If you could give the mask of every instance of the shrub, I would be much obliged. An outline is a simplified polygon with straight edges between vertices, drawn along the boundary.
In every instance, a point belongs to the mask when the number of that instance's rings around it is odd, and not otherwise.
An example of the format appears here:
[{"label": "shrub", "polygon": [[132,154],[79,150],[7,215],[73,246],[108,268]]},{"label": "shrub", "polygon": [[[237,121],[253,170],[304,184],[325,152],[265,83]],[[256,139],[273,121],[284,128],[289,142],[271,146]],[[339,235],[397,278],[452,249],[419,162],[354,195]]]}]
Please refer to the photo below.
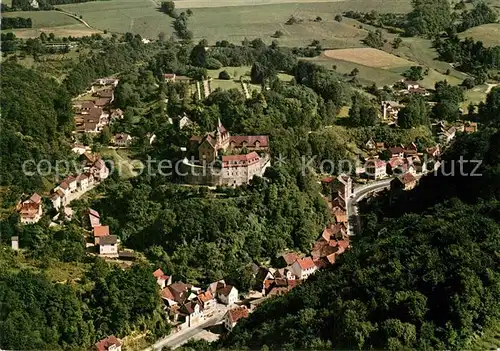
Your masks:
[{"label": "shrub", "polygon": [[218,78],[224,80],[230,80],[231,78],[229,74],[226,70],[220,72]]}]

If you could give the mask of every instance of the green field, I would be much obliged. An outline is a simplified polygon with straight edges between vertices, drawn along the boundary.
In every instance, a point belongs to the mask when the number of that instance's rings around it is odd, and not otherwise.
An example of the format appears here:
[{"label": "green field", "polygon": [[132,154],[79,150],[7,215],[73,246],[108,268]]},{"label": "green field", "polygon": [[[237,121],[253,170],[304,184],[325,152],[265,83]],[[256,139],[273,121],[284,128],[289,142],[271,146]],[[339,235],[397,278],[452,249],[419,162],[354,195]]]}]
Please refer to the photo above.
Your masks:
[{"label": "green field", "polygon": [[[251,2],[238,0],[211,3],[196,1],[176,1],[176,7],[194,7],[194,15],[190,18],[188,26],[193,32],[196,40],[204,38],[212,44],[221,39],[239,42],[245,38],[261,38],[268,42],[272,41],[271,35],[278,29],[286,34],[278,41],[283,45],[296,46],[308,44],[314,39],[321,40],[325,47],[350,47],[359,45],[359,40],[366,35],[366,31],[353,27],[358,22],[346,20],[342,23],[337,23],[333,19],[336,14],[349,9],[368,11],[368,10],[407,12],[410,8],[410,0],[373,0],[368,4],[361,0],[353,0],[330,2],[318,2],[304,1],[300,3],[285,3],[281,0],[275,0],[269,5],[253,6],[264,2]],[[107,1],[60,5],[63,10],[80,15],[94,28],[121,33],[131,31],[147,38],[156,38],[159,33],[173,34],[172,19],[158,10],[159,0],[111,0]],[[305,22],[292,26],[283,25],[291,15],[302,18]],[[320,24],[310,21],[320,15],[324,20]],[[229,4],[234,6],[212,7]]]},{"label": "green field", "polygon": [[14,12],[10,12],[2,13],[2,17],[23,17],[32,18],[33,28],[41,28],[56,27],[70,25],[78,24],[79,22],[77,20],[57,11],[18,11]]},{"label": "green field", "polygon": [[471,37],[477,41],[482,41],[485,46],[496,46],[500,45],[500,23],[490,23],[492,24],[487,24],[475,27],[468,30],[458,35],[462,39],[467,37]]}]

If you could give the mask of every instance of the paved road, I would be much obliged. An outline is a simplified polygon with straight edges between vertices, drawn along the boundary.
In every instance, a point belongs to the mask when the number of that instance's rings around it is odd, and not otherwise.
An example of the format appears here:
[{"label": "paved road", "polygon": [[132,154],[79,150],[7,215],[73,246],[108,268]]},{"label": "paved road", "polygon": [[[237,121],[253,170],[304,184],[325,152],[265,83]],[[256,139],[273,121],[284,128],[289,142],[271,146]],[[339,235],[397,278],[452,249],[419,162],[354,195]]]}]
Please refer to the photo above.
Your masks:
[{"label": "paved road", "polygon": [[214,325],[218,323],[223,319],[224,313],[220,313],[215,315],[215,316],[196,326],[182,330],[176,333],[170,335],[157,341],[153,346],[143,351],[148,351],[159,350],[164,347],[168,347],[173,349],[180,346],[196,335],[202,332],[206,328]]},{"label": "paved road", "polygon": [[367,195],[372,192],[376,192],[380,191],[389,187],[392,180],[392,178],[389,178],[365,185],[354,189],[353,194],[347,201],[347,211],[349,215],[349,235],[355,235],[360,228],[360,224],[358,214],[357,203],[361,200]]}]

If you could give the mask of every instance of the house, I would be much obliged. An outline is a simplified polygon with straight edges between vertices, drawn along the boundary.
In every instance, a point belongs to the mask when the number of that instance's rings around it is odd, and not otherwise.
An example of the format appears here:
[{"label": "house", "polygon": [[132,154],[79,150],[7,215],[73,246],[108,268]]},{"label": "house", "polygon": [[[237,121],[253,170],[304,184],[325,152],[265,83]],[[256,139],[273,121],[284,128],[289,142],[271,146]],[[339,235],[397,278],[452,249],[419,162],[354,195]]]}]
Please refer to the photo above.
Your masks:
[{"label": "house", "polygon": [[113,138],[113,142],[116,146],[125,147],[130,145],[132,141],[132,137],[129,134],[125,133],[118,133],[120,134],[116,134]]},{"label": "house", "polygon": [[40,220],[43,213],[42,206],[41,197],[35,192],[29,199],[22,202],[17,205],[17,210],[20,216],[20,220],[22,224],[32,224],[36,223]]},{"label": "house", "polygon": [[78,187],[79,188],[83,191],[86,191],[89,185],[89,177],[84,173],[80,173],[76,178],[77,183]]},{"label": "house", "polygon": [[397,101],[382,101],[383,118],[384,120],[389,119],[393,120],[397,118],[399,112],[404,106],[399,104]]},{"label": "house", "polygon": [[80,155],[86,152],[91,149],[89,147],[82,144],[78,144],[76,143],[72,145],[72,152],[76,153]]},{"label": "house", "polygon": [[121,351],[122,342],[113,335],[111,335],[106,338],[101,340],[95,344],[95,348],[93,348],[97,351]]},{"label": "house", "polygon": [[98,79],[91,84],[94,86],[112,86],[116,88],[119,82],[119,79],[115,78],[101,78],[99,79]]},{"label": "house", "polygon": [[230,311],[227,311],[224,317],[224,325],[228,331],[232,331],[232,330],[239,320],[243,318],[248,318],[249,314],[249,312],[246,306],[240,306],[242,307],[238,307],[228,310]]},{"label": "house", "polygon": [[172,284],[172,277],[164,274],[164,273],[159,267],[157,270],[153,272],[153,275],[156,279],[157,284],[159,285],[161,289],[164,289],[166,285],[167,286]]},{"label": "house", "polygon": [[464,129],[463,131],[468,134],[477,132],[478,128],[478,124],[475,122],[466,122],[465,126],[464,124]]},{"label": "house", "polygon": [[192,125],[193,123],[185,114],[179,121],[179,127],[181,130],[188,126]]},{"label": "house", "polygon": [[97,181],[101,181],[107,178],[109,174],[109,171],[105,164],[103,160],[99,158],[94,163],[91,167],[90,170],[93,176]]},{"label": "house", "polygon": [[89,208],[88,212],[89,217],[89,221],[92,229],[96,227],[101,226],[100,221],[100,213],[95,210]]},{"label": "house", "polygon": [[226,285],[223,287],[221,287],[217,289],[216,294],[217,299],[222,303],[229,306],[234,304],[238,299],[238,291],[234,286],[230,285]]},{"label": "house", "polygon": [[174,73],[167,73],[163,75],[164,80],[166,83],[171,82],[175,82],[176,76],[176,74]]},{"label": "house", "polygon": [[146,137],[148,144],[149,145],[151,146],[156,139],[156,134],[152,133],[148,133],[147,132]]},{"label": "house", "polygon": [[59,210],[59,209],[61,206],[65,206],[67,203],[65,193],[63,190],[56,187],[54,190],[53,194],[51,196],[52,206],[53,204],[54,209]]},{"label": "house", "polygon": [[330,196],[331,194],[332,199],[339,196],[345,200],[351,196],[352,192],[352,179],[346,174],[343,173],[336,177],[330,177],[322,180],[323,188]]},{"label": "house", "polygon": [[183,314],[187,317],[188,327],[190,327],[204,319],[204,312],[201,308],[197,301],[188,301],[180,306],[179,311],[179,312]]},{"label": "house", "polygon": [[117,120],[122,120],[124,117],[124,112],[120,109],[119,108],[111,110],[110,118],[111,122],[113,122]]},{"label": "house", "polygon": [[96,245],[99,244],[100,244],[102,238],[106,236],[109,236],[109,226],[102,226],[101,225],[93,227],[93,231],[94,241]]},{"label": "house", "polygon": [[390,157],[392,158],[397,157],[403,157],[404,155],[405,150],[403,147],[399,146],[394,146],[396,147],[392,147],[388,148],[388,152]]},{"label": "house", "polygon": [[289,252],[289,253],[284,254],[281,256],[287,267],[288,266],[289,266],[295,262],[300,257],[297,253],[293,252]]},{"label": "house", "polygon": [[260,156],[255,152],[250,152],[249,154],[235,155],[222,156],[221,160],[222,164],[222,184],[230,186],[239,186],[243,184],[248,184],[255,176],[259,176],[262,172]]},{"label": "house", "polygon": [[400,172],[401,174],[401,169],[405,168],[405,160],[401,157],[392,157],[387,163],[387,173],[390,174],[394,174]]},{"label": "house", "polygon": [[452,127],[448,128],[443,128],[439,135],[443,143],[450,143],[455,137],[457,130],[455,127]]},{"label": "house", "polygon": [[420,84],[418,82],[409,80],[404,80],[404,79],[401,81],[407,90],[410,91],[415,89],[419,89],[420,88]]},{"label": "house", "polygon": [[118,257],[118,239],[116,235],[107,235],[105,236],[101,236],[99,239],[99,254],[100,256],[111,257]]},{"label": "house", "polygon": [[317,270],[317,267],[311,257],[307,257],[299,259],[298,259],[292,264],[291,268],[295,275],[298,279],[306,279]]},{"label": "house", "polygon": [[383,178],[387,176],[386,166],[386,162],[382,160],[378,159],[371,159],[366,162],[365,167],[365,171],[366,175],[372,179],[377,180]]},{"label": "house", "polygon": [[200,293],[197,298],[199,303],[203,310],[203,311],[207,312],[211,311],[215,306],[216,308],[216,299],[215,299],[210,291],[205,291],[207,292]]},{"label": "house", "polygon": [[376,144],[374,140],[372,139],[371,139],[365,144],[365,148],[368,150],[375,150],[376,148]]},{"label": "house", "polygon": [[197,148],[199,160],[204,160],[209,163],[217,159],[221,150],[224,152],[231,151],[240,151],[245,148],[249,153],[253,151],[267,151],[269,147],[269,142],[268,137],[263,135],[251,136],[231,136],[230,134],[221,123],[220,118],[214,132],[209,133],[202,137],[198,136],[193,136],[190,140],[191,145]]},{"label": "house", "polygon": [[402,190],[405,191],[411,190],[416,187],[417,181],[417,180],[413,174],[409,172],[407,172],[404,174],[399,176],[391,181],[391,190],[394,191]]},{"label": "house", "polygon": [[19,250],[19,237],[17,236],[12,236],[11,239],[11,246],[12,250],[17,251]]}]

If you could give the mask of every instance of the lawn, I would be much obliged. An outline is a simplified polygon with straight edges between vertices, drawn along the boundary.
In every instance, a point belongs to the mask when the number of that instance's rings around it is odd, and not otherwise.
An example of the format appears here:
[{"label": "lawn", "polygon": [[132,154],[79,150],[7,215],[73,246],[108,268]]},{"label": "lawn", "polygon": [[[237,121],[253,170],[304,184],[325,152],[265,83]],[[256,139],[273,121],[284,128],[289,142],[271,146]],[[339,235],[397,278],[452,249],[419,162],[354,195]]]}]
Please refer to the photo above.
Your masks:
[{"label": "lawn", "polygon": [[[434,69],[436,71],[432,75],[426,82],[427,84],[432,79],[442,80],[447,79],[450,83],[455,84],[458,82],[462,82],[467,76],[467,75],[454,69],[449,63],[437,60],[438,56],[437,52],[432,46],[432,42],[428,39],[412,37],[413,38],[402,38],[403,41],[400,47],[393,52],[393,53],[416,63],[416,65],[420,65]],[[447,70],[450,70],[450,75],[446,76],[445,74]]]},{"label": "lawn", "polygon": [[336,66],[336,72],[343,74],[350,74],[355,68],[359,70],[358,79],[362,85],[370,85],[374,83],[378,86],[391,85],[398,80],[402,79],[401,72],[405,70],[405,67],[401,68],[386,69],[366,66],[352,62],[334,59],[322,56],[321,56],[307,60],[321,65],[331,70],[333,66]]},{"label": "lawn", "polygon": [[98,152],[104,157],[113,159],[114,165],[114,172],[118,171],[121,178],[126,179],[130,178],[135,176],[134,171],[136,165],[138,167],[139,161],[133,159],[131,150],[127,149],[119,149],[103,148]]}]

